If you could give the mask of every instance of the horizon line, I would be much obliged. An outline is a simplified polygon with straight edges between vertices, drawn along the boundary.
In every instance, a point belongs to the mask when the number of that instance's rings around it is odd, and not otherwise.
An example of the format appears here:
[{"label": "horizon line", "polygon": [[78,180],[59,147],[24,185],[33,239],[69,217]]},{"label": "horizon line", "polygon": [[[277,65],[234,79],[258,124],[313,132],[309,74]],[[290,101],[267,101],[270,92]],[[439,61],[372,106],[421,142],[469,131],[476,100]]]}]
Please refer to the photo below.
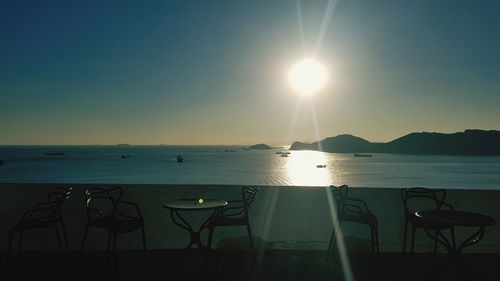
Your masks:
[{"label": "horizon line", "polygon": [[[256,145],[254,144],[1,144],[0,142],[0,146],[239,146],[246,147]],[[276,147],[291,146],[289,145],[275,145],[270,144],[268,145],[272,147]]]},{"label": "horizon line", "polygon": [[[35,144],[31,143],[19,144],[8,144],[0,143],[0,146],[251,146],[257,144],[264,144],[268,145],[272,147],[282,147],[291,146],[295,142],[311,143],[320,141],[324,140],[328,138],[332,138],[345,135],[349,135],[360,138],[373,143],[382,143],[385,141],[370,141],[367,139],[351,133],[342,133],[334,136],[329,136],[323,137],[317,140],[312,141],[308,141],[292,140],[290,144],[275,144],[263,142],[260,142],[252,144],[168,144],[164,143],[146,144],[135,144],[125,143],[101,144],[97,143],[89,144],[78,144],[74,143],[70,144]],[[472,129],[468,128],[460,131],[449,132],[427,131],[413,131],[392,139],[391,140],[387,140],[384,142],[390,142],[399,138],[415,133],[431,133],[448,134],[463,133],[467,131],[500,131],[500,129],[480,129],[476,128]]]}]

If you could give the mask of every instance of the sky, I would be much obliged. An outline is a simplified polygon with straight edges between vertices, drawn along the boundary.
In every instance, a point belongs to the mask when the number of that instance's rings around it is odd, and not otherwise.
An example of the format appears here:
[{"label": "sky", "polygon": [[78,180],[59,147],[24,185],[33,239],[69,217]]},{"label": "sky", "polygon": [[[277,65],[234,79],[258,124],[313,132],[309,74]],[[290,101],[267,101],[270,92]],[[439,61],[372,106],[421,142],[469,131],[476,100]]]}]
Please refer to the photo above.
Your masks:
[{"label": "sky", "polygon": [[[428,131],[449,133],[471,128],[500,130],[500,1],[373,1],[369,0],[307,1],[283,0],[263,1],[122,1],[42,1],[0,0],[0,144],[256,144],[288,145],[295,141],[313,141],[341,134],[351,134],[373,141],[386,142],[412,132]],[[287,78],[292,65],[306,57],[315,57],[328,71],[327,83],[316,94],[306,97],[299,96],[291,87]]]}]

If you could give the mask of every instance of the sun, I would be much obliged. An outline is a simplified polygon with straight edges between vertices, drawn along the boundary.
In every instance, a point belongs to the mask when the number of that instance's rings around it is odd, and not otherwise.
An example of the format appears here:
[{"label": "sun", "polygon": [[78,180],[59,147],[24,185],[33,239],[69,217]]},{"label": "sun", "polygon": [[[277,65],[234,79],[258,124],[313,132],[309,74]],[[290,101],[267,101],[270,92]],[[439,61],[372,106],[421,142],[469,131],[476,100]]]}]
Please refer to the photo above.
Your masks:
[{"label": "sun", "polygon": [[308,58],[301,61],[295,64],[292,68],[289,74],[289,80],[293,89],[302,95],[310,95],[315,93],[323,87],[326,81],[327,77],[327,72],[324,66],[315,59]]}]

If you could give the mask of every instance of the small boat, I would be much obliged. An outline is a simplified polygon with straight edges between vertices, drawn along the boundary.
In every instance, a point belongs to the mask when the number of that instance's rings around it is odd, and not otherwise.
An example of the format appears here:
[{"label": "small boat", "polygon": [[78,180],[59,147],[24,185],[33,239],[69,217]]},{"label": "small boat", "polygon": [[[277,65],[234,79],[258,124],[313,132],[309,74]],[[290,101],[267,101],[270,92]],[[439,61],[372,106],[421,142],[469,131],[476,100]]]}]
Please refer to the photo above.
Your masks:
[{"label": "small boat", "polygon": [[326,165],[318,165],[315,167],[320,168],[326,168]]},{"label": "small boat", "polygon": [[225,149],[224,152],[236,152],[236,150],[230,149]]},{"label": "small boat", "polygon": [[66,154],[63,152],[47,152],[46,151],[45,156],[63,156]]},{"label": "small boat", "polygon": [[121,155],[122,160],[123,159],[132,157],[129,155]]},{"label": "small boat", "polygon": [[357,157],[370,157],[373,155],[369,154],[356,153],[352,156]]},{"label": "small boat", "polygon": [[182,156],[179,154],[176,159],[177,162],[179,163],[183,163],[184,160]]}]

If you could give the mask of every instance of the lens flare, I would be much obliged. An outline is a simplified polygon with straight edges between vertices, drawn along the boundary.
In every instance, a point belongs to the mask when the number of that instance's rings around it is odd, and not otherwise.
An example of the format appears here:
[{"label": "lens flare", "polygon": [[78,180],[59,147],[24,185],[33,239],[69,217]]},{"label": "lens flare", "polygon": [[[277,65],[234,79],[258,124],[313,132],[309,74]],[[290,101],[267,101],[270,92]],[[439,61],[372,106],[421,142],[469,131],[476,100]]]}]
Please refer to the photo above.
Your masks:
[{"label": "lens flare", "polygon": [[314,59],[304,59],[293,66],[288,77],[293,89],[302,95],[310,95],[320,90],[325,83],[327,79],[327,72],[323,65]]}]

